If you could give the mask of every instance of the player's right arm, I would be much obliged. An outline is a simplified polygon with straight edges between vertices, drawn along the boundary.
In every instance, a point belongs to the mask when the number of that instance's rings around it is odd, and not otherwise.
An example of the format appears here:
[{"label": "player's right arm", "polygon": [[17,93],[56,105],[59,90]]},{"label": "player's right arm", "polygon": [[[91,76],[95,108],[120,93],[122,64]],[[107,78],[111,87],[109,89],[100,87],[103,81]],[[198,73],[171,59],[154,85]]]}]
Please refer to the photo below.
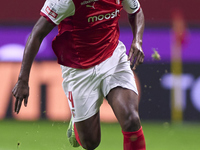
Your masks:
[{"label": "player's right arm", "polygon": [[35,24],[31,33],[27,41],[24,52],[23,57],[21,68],[18,78],[18,80],[12,91],[13,94],[16,99],[15,103],[15,107],[14,111],[17,113],[19,113],[21,106],[21,105],[24,100],[24,105],[27,106],[28,99],[29,93],[29,86],[28,84],[29,80],[29,76],[32,64],[36,55],[37,54],[41,43],[48,33],[53,29],[55,25],[54,25],[48,21],[44,17],[40,17],[36,24]]},{"label": "player's right arm", "polygon": [[27,41],[24,52],[21,68],[17,83],[16,84],[12,91],[12,92],[16,99],[14,112],[19,113],[21,106],[21,105],[24,100],[24,105],[27,106],[28,99],[29,93],[29,85],[28,87],[29,76],[32,64],[35,57],[39,49],[41,43],[43,39],[54,27],[54,26],[59,25],[61,21],[67,17],[72,16],[75,12],[75,6],[72,0],[59,1],[57,0],[46,0],[41,10],[41,15],[42,15],[35,25]]}]

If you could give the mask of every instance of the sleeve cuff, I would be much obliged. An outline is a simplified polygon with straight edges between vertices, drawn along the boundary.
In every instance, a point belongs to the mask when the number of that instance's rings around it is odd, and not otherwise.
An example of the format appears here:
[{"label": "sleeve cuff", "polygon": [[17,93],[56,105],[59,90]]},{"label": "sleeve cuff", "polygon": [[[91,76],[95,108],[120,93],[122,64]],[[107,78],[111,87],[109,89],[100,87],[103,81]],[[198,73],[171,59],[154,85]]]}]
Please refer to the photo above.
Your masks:
[{"label": "sleeve cuff", "polygon": [[47,16],[45,16],[47,15],[42,12],[40,12],[40,15],[47,19],[47,21],[51,23],[55,26],[57,26],[57,24],[56,24]]}]

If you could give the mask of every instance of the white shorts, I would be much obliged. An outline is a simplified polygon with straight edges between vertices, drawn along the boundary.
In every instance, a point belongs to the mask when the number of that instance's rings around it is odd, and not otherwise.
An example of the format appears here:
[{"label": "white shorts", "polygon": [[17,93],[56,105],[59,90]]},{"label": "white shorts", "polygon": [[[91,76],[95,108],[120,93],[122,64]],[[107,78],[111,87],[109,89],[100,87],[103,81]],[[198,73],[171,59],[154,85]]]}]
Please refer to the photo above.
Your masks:
[{"label": "white shorts", "polygon": [[130,67],[130,63],[131,62],[127,61],[126,49],[123,43],[120,41],[112,56],[106,60],[99,64],[95,66],[88,69],[77,69],[65,66],[61,66],[62,70],[63,84],[63,88],[66,95],[67,96],[70,109],[73,116],[74,122],[79,122],[87,119],[91,117],[97,113],[103,101],[103,98],[105,98],[111,89],[119,86],[125,88],[132,90],[137,94],[138,93],[133,73]]}]

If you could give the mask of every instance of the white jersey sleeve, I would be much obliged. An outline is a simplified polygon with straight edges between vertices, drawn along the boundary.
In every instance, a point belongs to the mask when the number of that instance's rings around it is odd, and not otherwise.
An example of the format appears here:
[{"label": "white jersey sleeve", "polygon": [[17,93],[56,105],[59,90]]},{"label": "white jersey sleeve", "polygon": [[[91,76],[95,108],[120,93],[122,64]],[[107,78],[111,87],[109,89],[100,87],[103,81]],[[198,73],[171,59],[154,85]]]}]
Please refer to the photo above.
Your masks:
[{"label": "white jersey sleeve", "polygon": [[123,8],[127,13],[132,14],[137,12],[140,8],[140,4],[138,0],[123,0],[122,4],[123,6]]},{"label": "white jersey sleeve", "polygon": [[73,16],[75,12],[75,6],[72,0],[46,0],[46,3],[45,1],[43,8],[42,6],[41,12],[45,14],[49,19],[57,25],[64,19],[68,17]]}]

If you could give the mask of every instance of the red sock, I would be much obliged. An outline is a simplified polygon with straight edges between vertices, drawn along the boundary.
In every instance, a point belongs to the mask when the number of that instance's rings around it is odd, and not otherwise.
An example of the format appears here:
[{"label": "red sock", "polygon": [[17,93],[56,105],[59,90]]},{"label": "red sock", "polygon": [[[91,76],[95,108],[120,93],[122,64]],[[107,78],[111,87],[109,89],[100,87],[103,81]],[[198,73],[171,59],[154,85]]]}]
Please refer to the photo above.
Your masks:
[{"label": "red sock", "polygon": [[79,136],[75,125],[74,123],[74,131],[77,142],[82,146],[82,144],[81,144]]},{"label": "red sock", "polygon": [[137,131],[133,132],[126,132],[122,131],[124,138],[124,150],[146,150],[145,140],[143,132],[142,127]]}]

